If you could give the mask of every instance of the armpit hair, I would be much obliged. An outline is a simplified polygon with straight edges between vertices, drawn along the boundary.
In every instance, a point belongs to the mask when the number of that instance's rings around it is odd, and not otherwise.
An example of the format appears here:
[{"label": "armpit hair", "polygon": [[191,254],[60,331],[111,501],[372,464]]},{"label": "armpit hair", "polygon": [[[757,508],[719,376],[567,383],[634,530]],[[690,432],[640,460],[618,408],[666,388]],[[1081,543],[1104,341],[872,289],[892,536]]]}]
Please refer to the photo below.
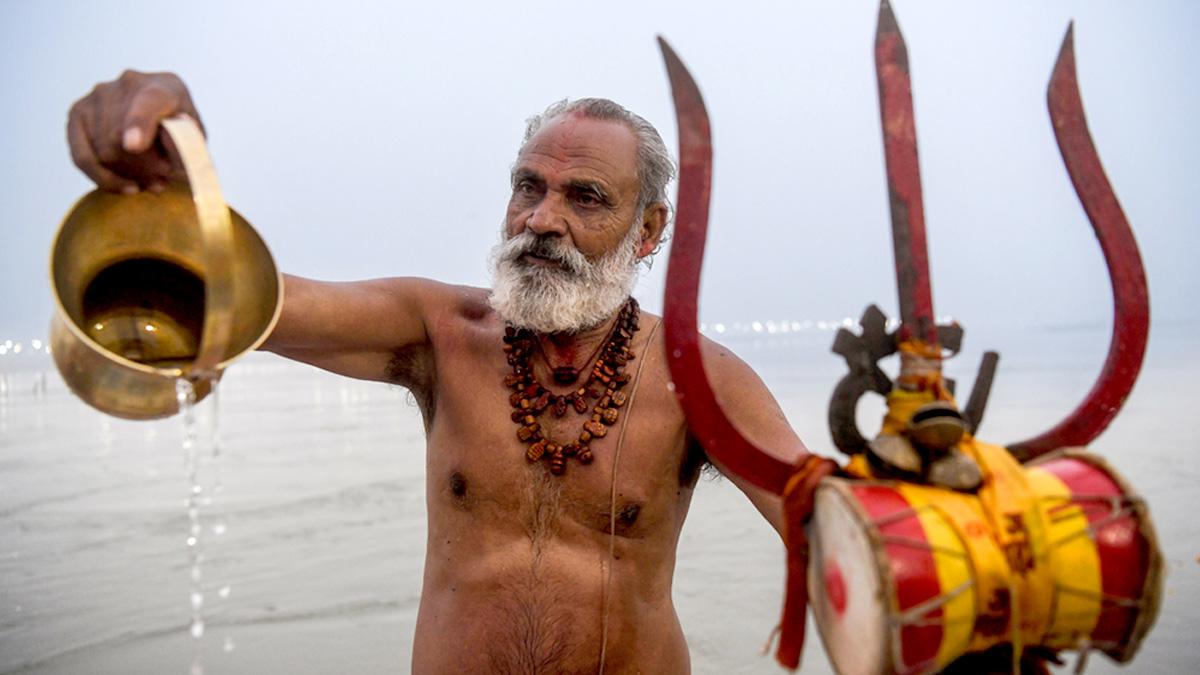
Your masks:
[{"label": "armpit hair", "polygon": [[702,474],[708,479],[719,478],[721,474],[710,461],[705,451],[699,442],[689,436],[679,470],[679,482],[681,486],[690,487],[694,486]]},{"label": "armpit hair", "polygon": [[395,349],[392,358],[387,364],[385,373],[387,382],[401,386],[406,388],[421,411],[426,429],[430,428],[434,418],[436,400],[434,386],[434,363],[428,345],[411,345]]}]

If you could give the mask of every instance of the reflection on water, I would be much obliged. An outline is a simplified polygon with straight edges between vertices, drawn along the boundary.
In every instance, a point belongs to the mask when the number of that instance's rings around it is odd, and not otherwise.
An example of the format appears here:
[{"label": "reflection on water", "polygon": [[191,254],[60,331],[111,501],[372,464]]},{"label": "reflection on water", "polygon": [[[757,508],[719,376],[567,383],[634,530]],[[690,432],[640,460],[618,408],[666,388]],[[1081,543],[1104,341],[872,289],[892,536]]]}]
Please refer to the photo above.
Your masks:
[{"label": "reflection on water", "polygon": [[[180,419],[136,423],[105,417],[77,401],[44,362],[0,372],[0,673],[184,673],[194,662],[209,673],[406,673],[420,589],[425,541],[423,436],[420,415],[401,388],[347,380],[259,353],[229,370],[215,396],[194,407],[182,437],[193,462],[180,463]],[[1190,330],[1155,330],[1145,371],[1122,416],[1094,446],[1148,499],[1168,563],[1163,613],[1133,667],[1136,672],[1187,672],[1192,660],[1195,625],[1200,621],[1200,527],[1190,513],[1200,472],[1200,432],[1190,422],[1192,400],[1177,387],[1200,376]],[[697,673],[780,673],[759,651],[779,616],[784,560],[778,538],[728,481],[701,482],[681,539],[674,593]],[[1097,374],[1108,343],[1104,328],[1007,336],[969,335],[969,350],[948,365],[948,375],[971,383],[982,348],[998,348],[1003,357],[980,437],[1003,442],[1031,436],[1055,422],[1081,400]],[[846,366],[828,351],[832,333],[769,332],[724,339],[762,375],[800,435],[815,451],[832,453],[825,421],[827,397]],[[816,632],[810,630],[804,672],[829,673]],[[866,399],[858,412],[863,431],[877,427],[882,402]],[[1106,658],[1092,657],[1090,673],[1118,672]],[[180,546],[184,531],[195,545]],[[191,637],[198,624],[206,639]]]}]

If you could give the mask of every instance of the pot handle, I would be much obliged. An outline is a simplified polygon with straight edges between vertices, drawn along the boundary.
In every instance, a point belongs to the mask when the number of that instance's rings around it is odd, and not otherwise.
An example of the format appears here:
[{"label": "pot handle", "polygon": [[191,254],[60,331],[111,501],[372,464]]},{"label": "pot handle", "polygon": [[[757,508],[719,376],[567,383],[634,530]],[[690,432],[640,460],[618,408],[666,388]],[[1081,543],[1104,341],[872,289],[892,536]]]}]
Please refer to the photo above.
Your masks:
[{"label": "pot handle", "polygon": [[230,212],[221,194],[215,171],[203,135],[194,119],[187,115],[179,115],[162,121],[162,127],[170,135],[186,172],[197,214],[204,259],[205,311],[200,343],[195,361],[183,369],[183,376],[193,380],[217,378],[219,364],[227,352],[232,334],[234,302],[231,267],[233,239]]}]

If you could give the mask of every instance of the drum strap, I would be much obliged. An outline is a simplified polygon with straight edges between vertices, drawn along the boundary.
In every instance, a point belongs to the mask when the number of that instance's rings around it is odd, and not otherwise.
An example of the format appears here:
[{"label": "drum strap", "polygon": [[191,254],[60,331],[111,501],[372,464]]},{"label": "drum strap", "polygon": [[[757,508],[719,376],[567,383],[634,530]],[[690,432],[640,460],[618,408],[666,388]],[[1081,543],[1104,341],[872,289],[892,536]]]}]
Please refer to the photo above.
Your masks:
[{"label": "drum strap", "polygon": [[785,602],[780,627],[780,640],[776,653],[776,660],[787,669],[798,669],[804,641],[808,599],[807,574],[809,551],[805,525],[812,513],[814,492],[819,482],[824,478],[839,471],[838,465],[829,459],[809,454],[799,462],[787,482],[782,495],[785,519],[785,541],[787,548],[787,572]]}]

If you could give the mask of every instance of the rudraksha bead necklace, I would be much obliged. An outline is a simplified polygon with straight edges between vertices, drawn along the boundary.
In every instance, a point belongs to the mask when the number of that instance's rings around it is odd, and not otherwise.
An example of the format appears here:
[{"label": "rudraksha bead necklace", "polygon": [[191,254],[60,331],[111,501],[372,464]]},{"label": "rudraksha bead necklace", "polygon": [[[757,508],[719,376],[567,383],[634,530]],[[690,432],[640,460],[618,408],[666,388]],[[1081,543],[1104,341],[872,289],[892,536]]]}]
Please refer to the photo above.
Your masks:
[{"label": "rudraksha bead necklace", "polygon": [[[605,437],[608,427],[617,423],[620,408],[626,403],[627,397],[621,390],[631,379],[623,367],[635,357],[629,346],[638,327],[638,303],[631,297],[623,307],[602,347],[586,382],[568,394],[559,395],[546,390],[536,378],[532,361],[533,353],[540,348],[537,335],[528,329],[517,329],[510,326],[505,328],[504,349],[513,372],[504,378],[504,384],[514,390],[509,399],[514,410],[510,417],[518,425],[517,438],[529,446],[525,455],[529,462],[546,461],[552,474],[563,475],[568,457],[574,457],[582,464],[590,464],[594,457],[588,446],[592,439]],[[563,417],[570,408],[578,414],[586,414],[590,406],[592,413],[591,418],[582,424],[582,431],[576,439],[567,443],[560,443],[545,437],[537,418],[548,409],[557,417]]]}]

